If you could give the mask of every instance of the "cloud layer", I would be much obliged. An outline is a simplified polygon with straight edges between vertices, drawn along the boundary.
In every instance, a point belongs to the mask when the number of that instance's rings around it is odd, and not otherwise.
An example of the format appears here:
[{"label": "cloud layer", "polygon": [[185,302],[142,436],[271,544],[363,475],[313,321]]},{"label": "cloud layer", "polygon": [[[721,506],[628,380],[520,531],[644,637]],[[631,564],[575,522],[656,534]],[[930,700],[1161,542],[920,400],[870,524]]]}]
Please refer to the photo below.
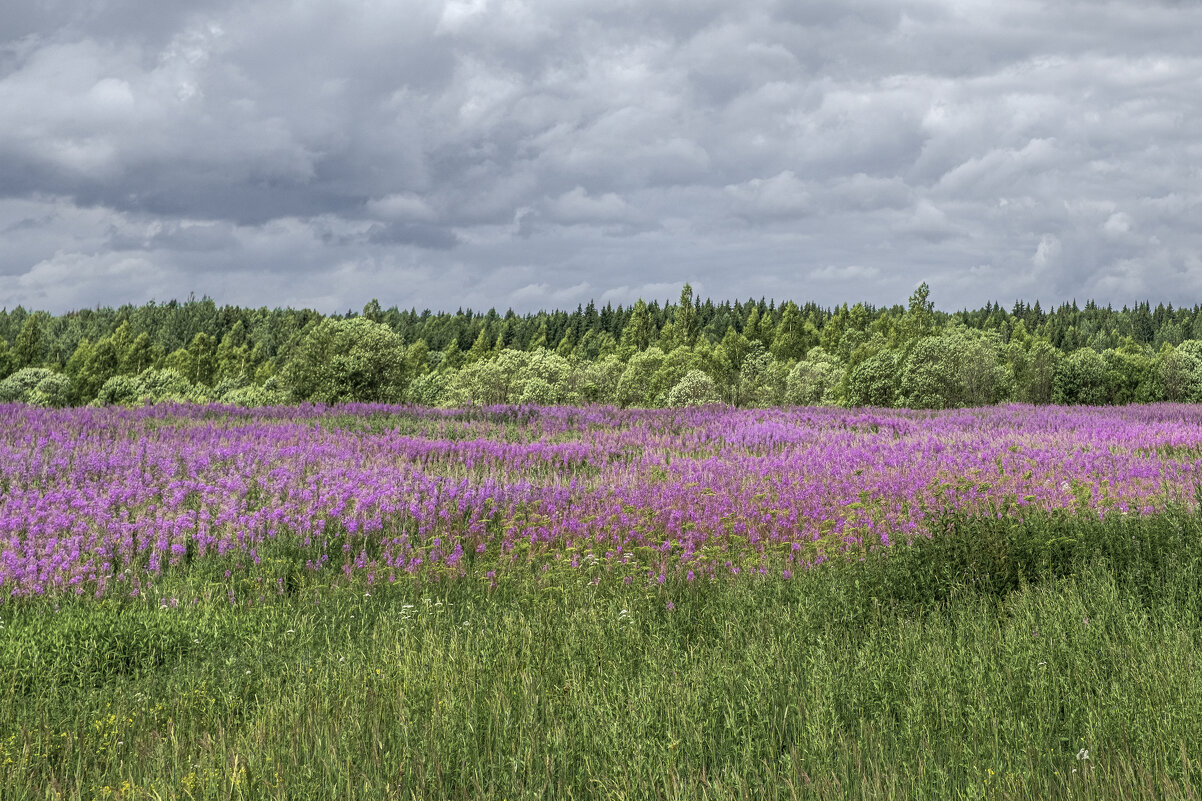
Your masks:
[{"label": "cloud layer", "polygon": [[941,309],[1001,299],[1202,302],[1202,56],[1195,55],[1202,5],[1142,0],[989,3],[970,0],[843,0],[814,4],[761,0],[739,4],[709,0],[270,0],[249,4],[215,0],[63,0],[0,12],[0,303],[54,310],[204,294],[234,304],[359,308],[367,299],[416,308],[563,307],[586,301],[673,297],[684,280],[711,296],[899,303],[924,279]]}]

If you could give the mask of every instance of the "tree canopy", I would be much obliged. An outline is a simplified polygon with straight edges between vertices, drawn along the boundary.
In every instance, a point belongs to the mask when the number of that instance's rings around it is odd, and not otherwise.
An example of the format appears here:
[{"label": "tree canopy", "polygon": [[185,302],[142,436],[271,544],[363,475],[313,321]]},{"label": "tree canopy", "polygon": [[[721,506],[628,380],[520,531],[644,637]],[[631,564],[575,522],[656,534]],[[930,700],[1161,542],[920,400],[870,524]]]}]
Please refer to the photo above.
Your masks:
[{"label": "tree canopy", "polygon": [[208,298],[79,310],[60,315],[20,308],[0,311],[0,382],[12,377],[5,399],[50,404],[125,403],[183,400],[241,403],[380,401],[446,405],[472,403],[600,403],[651,406],[717,401],[741,406],[786,404],[899,405],[935,409],[1002,402],[1112,404],[1161,400],[1202,401],[1202,309],[1140,303],[1129,307],[1065,304],[1049,309],[1019,301],[1008,309],[992,302],[977,310],[939,312],[925,283],[916,288],[906,305],[879,307],[861,303],[831,307],[785,300],[719,301],[698,298],[687,283],[676,301],[645,299],[628,306],[589,303],[576,308],[519,315],[511,310],[436,312],[385,306],[374,298],[359,312],[325,315],[309,309],[220,307]]}]

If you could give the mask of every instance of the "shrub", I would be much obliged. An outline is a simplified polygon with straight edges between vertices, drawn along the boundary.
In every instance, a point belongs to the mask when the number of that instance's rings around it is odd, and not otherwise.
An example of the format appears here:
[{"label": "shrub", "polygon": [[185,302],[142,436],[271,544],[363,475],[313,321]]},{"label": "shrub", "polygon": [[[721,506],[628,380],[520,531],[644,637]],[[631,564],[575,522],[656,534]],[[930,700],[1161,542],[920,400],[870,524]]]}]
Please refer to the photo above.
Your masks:
[{"label": "shrub", "polygon": [[0,382],[0,402],[19,402],[37,406],[60,407],[68,405],[71,397],[71,381],[69,377],[45,368],[27,367],[17,371]]},{"label": "shrub", "polygon": [[692,406],[716,403],[720,401],[718,390],[714,382],[707,374],[700,370],[691,370],[674,386],[668,395],[667,402],[669,406]]}]

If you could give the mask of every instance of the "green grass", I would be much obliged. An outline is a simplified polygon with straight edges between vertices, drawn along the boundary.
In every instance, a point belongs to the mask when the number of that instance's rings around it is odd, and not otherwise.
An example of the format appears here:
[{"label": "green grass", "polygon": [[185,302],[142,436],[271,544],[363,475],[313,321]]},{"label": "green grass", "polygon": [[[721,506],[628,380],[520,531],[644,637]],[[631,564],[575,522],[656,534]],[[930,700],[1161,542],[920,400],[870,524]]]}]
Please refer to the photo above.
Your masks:
[{"label": "green grass", "polygon": [[[218,576],[183,573],[161,580],[154,599],[41,599],[0,605],[0,798],[447,798],[785,799],[794,798],[1196,798],[1202,783],[1202,522],[1182,511],[1151,518],[992,520],[947,518],[935,539],[818,567],[789,580],[756,577],[651,585],[604,576],[597,587],[572,568],[503,573],[494,588],[477,573],[459,581],[366,587],[302,585],[284,595],[250,596],[231,605]],[[180,605],[160,611],[158,598],[175,594]]]}]

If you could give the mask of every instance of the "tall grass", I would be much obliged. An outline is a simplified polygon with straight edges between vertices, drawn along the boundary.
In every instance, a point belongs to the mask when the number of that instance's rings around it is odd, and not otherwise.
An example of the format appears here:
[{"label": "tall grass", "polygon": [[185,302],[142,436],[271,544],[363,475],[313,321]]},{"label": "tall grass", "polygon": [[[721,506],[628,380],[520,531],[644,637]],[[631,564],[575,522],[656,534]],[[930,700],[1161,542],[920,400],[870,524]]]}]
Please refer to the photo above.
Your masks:
[{"label": "tall grass", "polygon": [[0,799],[254,798],[581,799],[941,798],[1196,798],[1202,783],[1202,520],[1176,508],[1156,517],[945,518],[933,538],[823,564],[788,579],[752,575],[697,581],[668,577],[663,584],[598,572],[596,585],[579,568],[487,575],[489,565],[475,564],[464,580],[367,586],[290,585],[283,594],[229,596],[221,576],[183,571],[158,583],[156,598],[21,600],[0,606]]}]

